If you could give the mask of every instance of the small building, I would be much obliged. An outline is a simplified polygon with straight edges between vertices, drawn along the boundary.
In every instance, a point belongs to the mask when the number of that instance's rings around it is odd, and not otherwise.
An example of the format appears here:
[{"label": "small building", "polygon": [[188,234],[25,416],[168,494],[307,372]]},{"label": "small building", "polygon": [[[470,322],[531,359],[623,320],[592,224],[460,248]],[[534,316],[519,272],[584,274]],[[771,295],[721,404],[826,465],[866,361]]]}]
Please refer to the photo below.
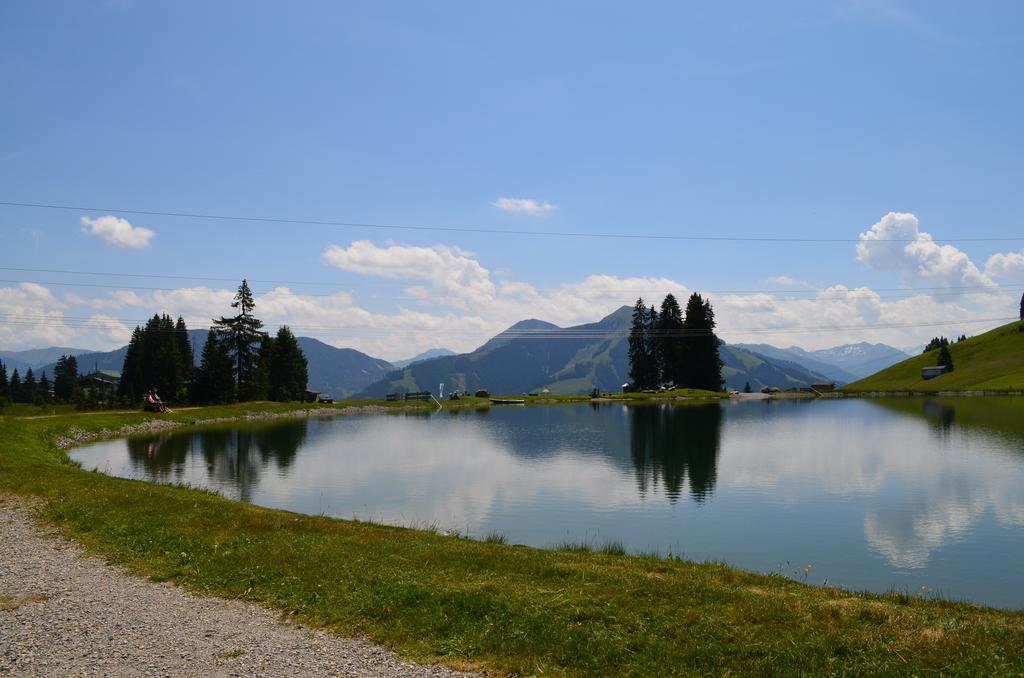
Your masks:
[{"label": "small building", "polygon": [[922,372],[921,376],[923,380],[928,380],[939,376],[949,371],[948,366],[931,366],[922,368]]},{"label": "small building", "polygon": [[321,392],[315,390],[305,389],[304,392],[304,401],[308,403],[312,403],[316,402]]},{"label": "small building", "polygon": [[79,380],[84,395],[99,400],[106,400],[116,395],[120,380],[120,374],[106,371],[97,370],[92,373],[80,377]]},{"label": "small building", "polygon": [[815,391],[821,393],[826,392],[830,392],[834,391],[836,387],[836,383],[832,381],[825,382],[815,382],[811,384],[811,388]]}]

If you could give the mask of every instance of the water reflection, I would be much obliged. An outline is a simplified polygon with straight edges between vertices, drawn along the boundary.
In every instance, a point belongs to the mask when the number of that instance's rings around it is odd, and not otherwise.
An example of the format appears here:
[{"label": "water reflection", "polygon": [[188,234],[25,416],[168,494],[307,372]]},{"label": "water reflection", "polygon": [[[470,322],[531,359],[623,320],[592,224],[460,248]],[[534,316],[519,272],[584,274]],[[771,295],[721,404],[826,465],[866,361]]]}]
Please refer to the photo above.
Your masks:
[{"label": "water reflection", "polygon": [[699,502],[707,498],[715,487],[722,421],[722,408],[717,404],[699,406],[641,406],[630,408],[630,449],[640,495],[645,496],[651,488],[661,484],[669,502],[676,503],[688,478],[691,497]]},{"label": "water reflection", "polygon": [[680,406],[601,404],[586,406],[493,408],[490,412],[356,417],[225,427],[100,443],[74,452],[85,466],[129,477],[206,486],[245,501],[308,513],[365,518],[401,525],[431,524],[473,535],[499,530],[513,542],[547,546],[564,541],[620,541],[630,549],[681,552],[692,558],[721,560],[756,571],[777,571],[785,561],[813,563],[815,575],[852,588],[916,590],[923,583],[948,595],[1007,605],[1024,605],[1024,470],[1024,399],[906,399],[893,400],[783,401]]},{"label": "water reflection", "polygon": [[126,441],[128,457],[136,468],[143,468],[148,478],[163,482],[183,480],[191,457],[197,454],[203,460],[208,481],[217,487],[230,486],[237,490],[237,496],[241,501],[251,502],[254,489],[258,486],[261,474],[272,462],[279,473],[286,473],[293,463],[307,436],[308,422],[302,419],[243,428],[215,427],[185,434],[163,433],[153,438],[131,438]]}]

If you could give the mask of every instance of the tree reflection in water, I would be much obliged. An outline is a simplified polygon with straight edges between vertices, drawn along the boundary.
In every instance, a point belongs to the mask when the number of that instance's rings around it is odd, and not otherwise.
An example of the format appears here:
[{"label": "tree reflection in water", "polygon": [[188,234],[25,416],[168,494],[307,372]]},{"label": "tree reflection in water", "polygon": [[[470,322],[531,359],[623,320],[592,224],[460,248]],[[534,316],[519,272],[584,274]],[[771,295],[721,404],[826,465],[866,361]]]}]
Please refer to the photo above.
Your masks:
[{"label": "tree reflection in water", "polygon": [[722,421],[722,409],[718,404],[677,406],[665,405],[630,407],[630,430],[631,452],[639,490],[642,496],[660,484],[672,504],[677,501],[688,478],[691,496],[699,503],[709,496],[715,487]]},{"label": "tree reflection in water", "polygon": [[227,482],[238,489],[238,499],[250,501],[253,489],[258,485],[260,474],[273,462],[280,473],[288,469],[294,462],[298,449],[306,439],[309,422],[303,418],[294,421],[276,422],[243,428],[209,428],[187,433],[163,433],[156,437],[136,438],[127,440],[128,454],[134,466],[144,468],[147,479],[165,482],[174,478],[183,477],[190,458],[200,456],[204,462],[209,479],[220,484]]}]

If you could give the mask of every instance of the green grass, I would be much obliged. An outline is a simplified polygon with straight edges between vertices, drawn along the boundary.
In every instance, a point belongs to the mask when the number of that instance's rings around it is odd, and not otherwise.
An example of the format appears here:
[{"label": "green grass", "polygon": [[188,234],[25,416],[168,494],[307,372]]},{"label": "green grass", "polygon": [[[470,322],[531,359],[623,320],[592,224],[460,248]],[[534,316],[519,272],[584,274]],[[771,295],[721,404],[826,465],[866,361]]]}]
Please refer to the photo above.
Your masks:
[{"label": "green grass", "polygon": [[[359,634],[392,647],[405,657],[521,675],[811,674],[906,675],[939,672],[984,675],[1020,675],[1024,670],[1024,613],[1000,611],[961,603],[927,600],[905,594],[871,595],[808,586],[780,577],[747,573],[722,565],[623,554],[621,543],[545,550],[396,527],[302,515],[243,504],[203,491],[124,480],[80,469],[52,442],[73,427],[86,432],[113,431],[148,418],[140,413],[95,413],[34,419],[11,417],[0,419],[0,491],[43,497],[42,519],[54,524],[91,551],[140,574],[177,583],[197,593],[250,600],[341,634]],[[248,404],[177,412],[166,417],[184,422],[302,409],[297,405]]]},{"label": "green grass", "polygon": [[938,350],[911,358],[844,387],[841,391],[849,393],[882,392],[908,392],[935,393],[945,391],[1024,391],[1024,332],[1018,331],[1022,323],[1014,322],[949,346],[955,370],[926,381],[921,378],[921,368],[937,364]]}]

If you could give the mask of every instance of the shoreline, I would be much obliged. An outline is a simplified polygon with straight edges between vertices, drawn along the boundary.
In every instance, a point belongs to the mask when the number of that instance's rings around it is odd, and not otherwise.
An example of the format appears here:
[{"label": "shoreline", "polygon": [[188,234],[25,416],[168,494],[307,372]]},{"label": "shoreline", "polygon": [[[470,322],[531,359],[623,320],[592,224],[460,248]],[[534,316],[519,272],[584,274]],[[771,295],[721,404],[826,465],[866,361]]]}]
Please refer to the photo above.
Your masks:
[{"label": "shoreline", "polygon": [[[94,416],[29,420],[5,417],[0,442],[0,491],[42,498],[42,517],[88,551],[136,572],[205,595],[248,600],[343,636],[365,636],[415,660],[510,673],[556,672],[581,675],[698,671],[710,664],[742,674],[786,670],[819,673],[839,669],[849,672],[946,669],[985,673],[1024,672],[1024,611],[1008,611],[955,601],[817,587],[719,564],[607,552],[530,548],[415,529],[305,515],[245,504],[195,489],[127,480],[82,470],[54,443],[72,429],[93,438],[149,425],[140,414],[98,414]],[[253,421],[302,416],[322,408],[326,415],[402,411],[395,407],[302,408],[252,404],[181,412],[156,421],[166,430],[208,422]]]}]

